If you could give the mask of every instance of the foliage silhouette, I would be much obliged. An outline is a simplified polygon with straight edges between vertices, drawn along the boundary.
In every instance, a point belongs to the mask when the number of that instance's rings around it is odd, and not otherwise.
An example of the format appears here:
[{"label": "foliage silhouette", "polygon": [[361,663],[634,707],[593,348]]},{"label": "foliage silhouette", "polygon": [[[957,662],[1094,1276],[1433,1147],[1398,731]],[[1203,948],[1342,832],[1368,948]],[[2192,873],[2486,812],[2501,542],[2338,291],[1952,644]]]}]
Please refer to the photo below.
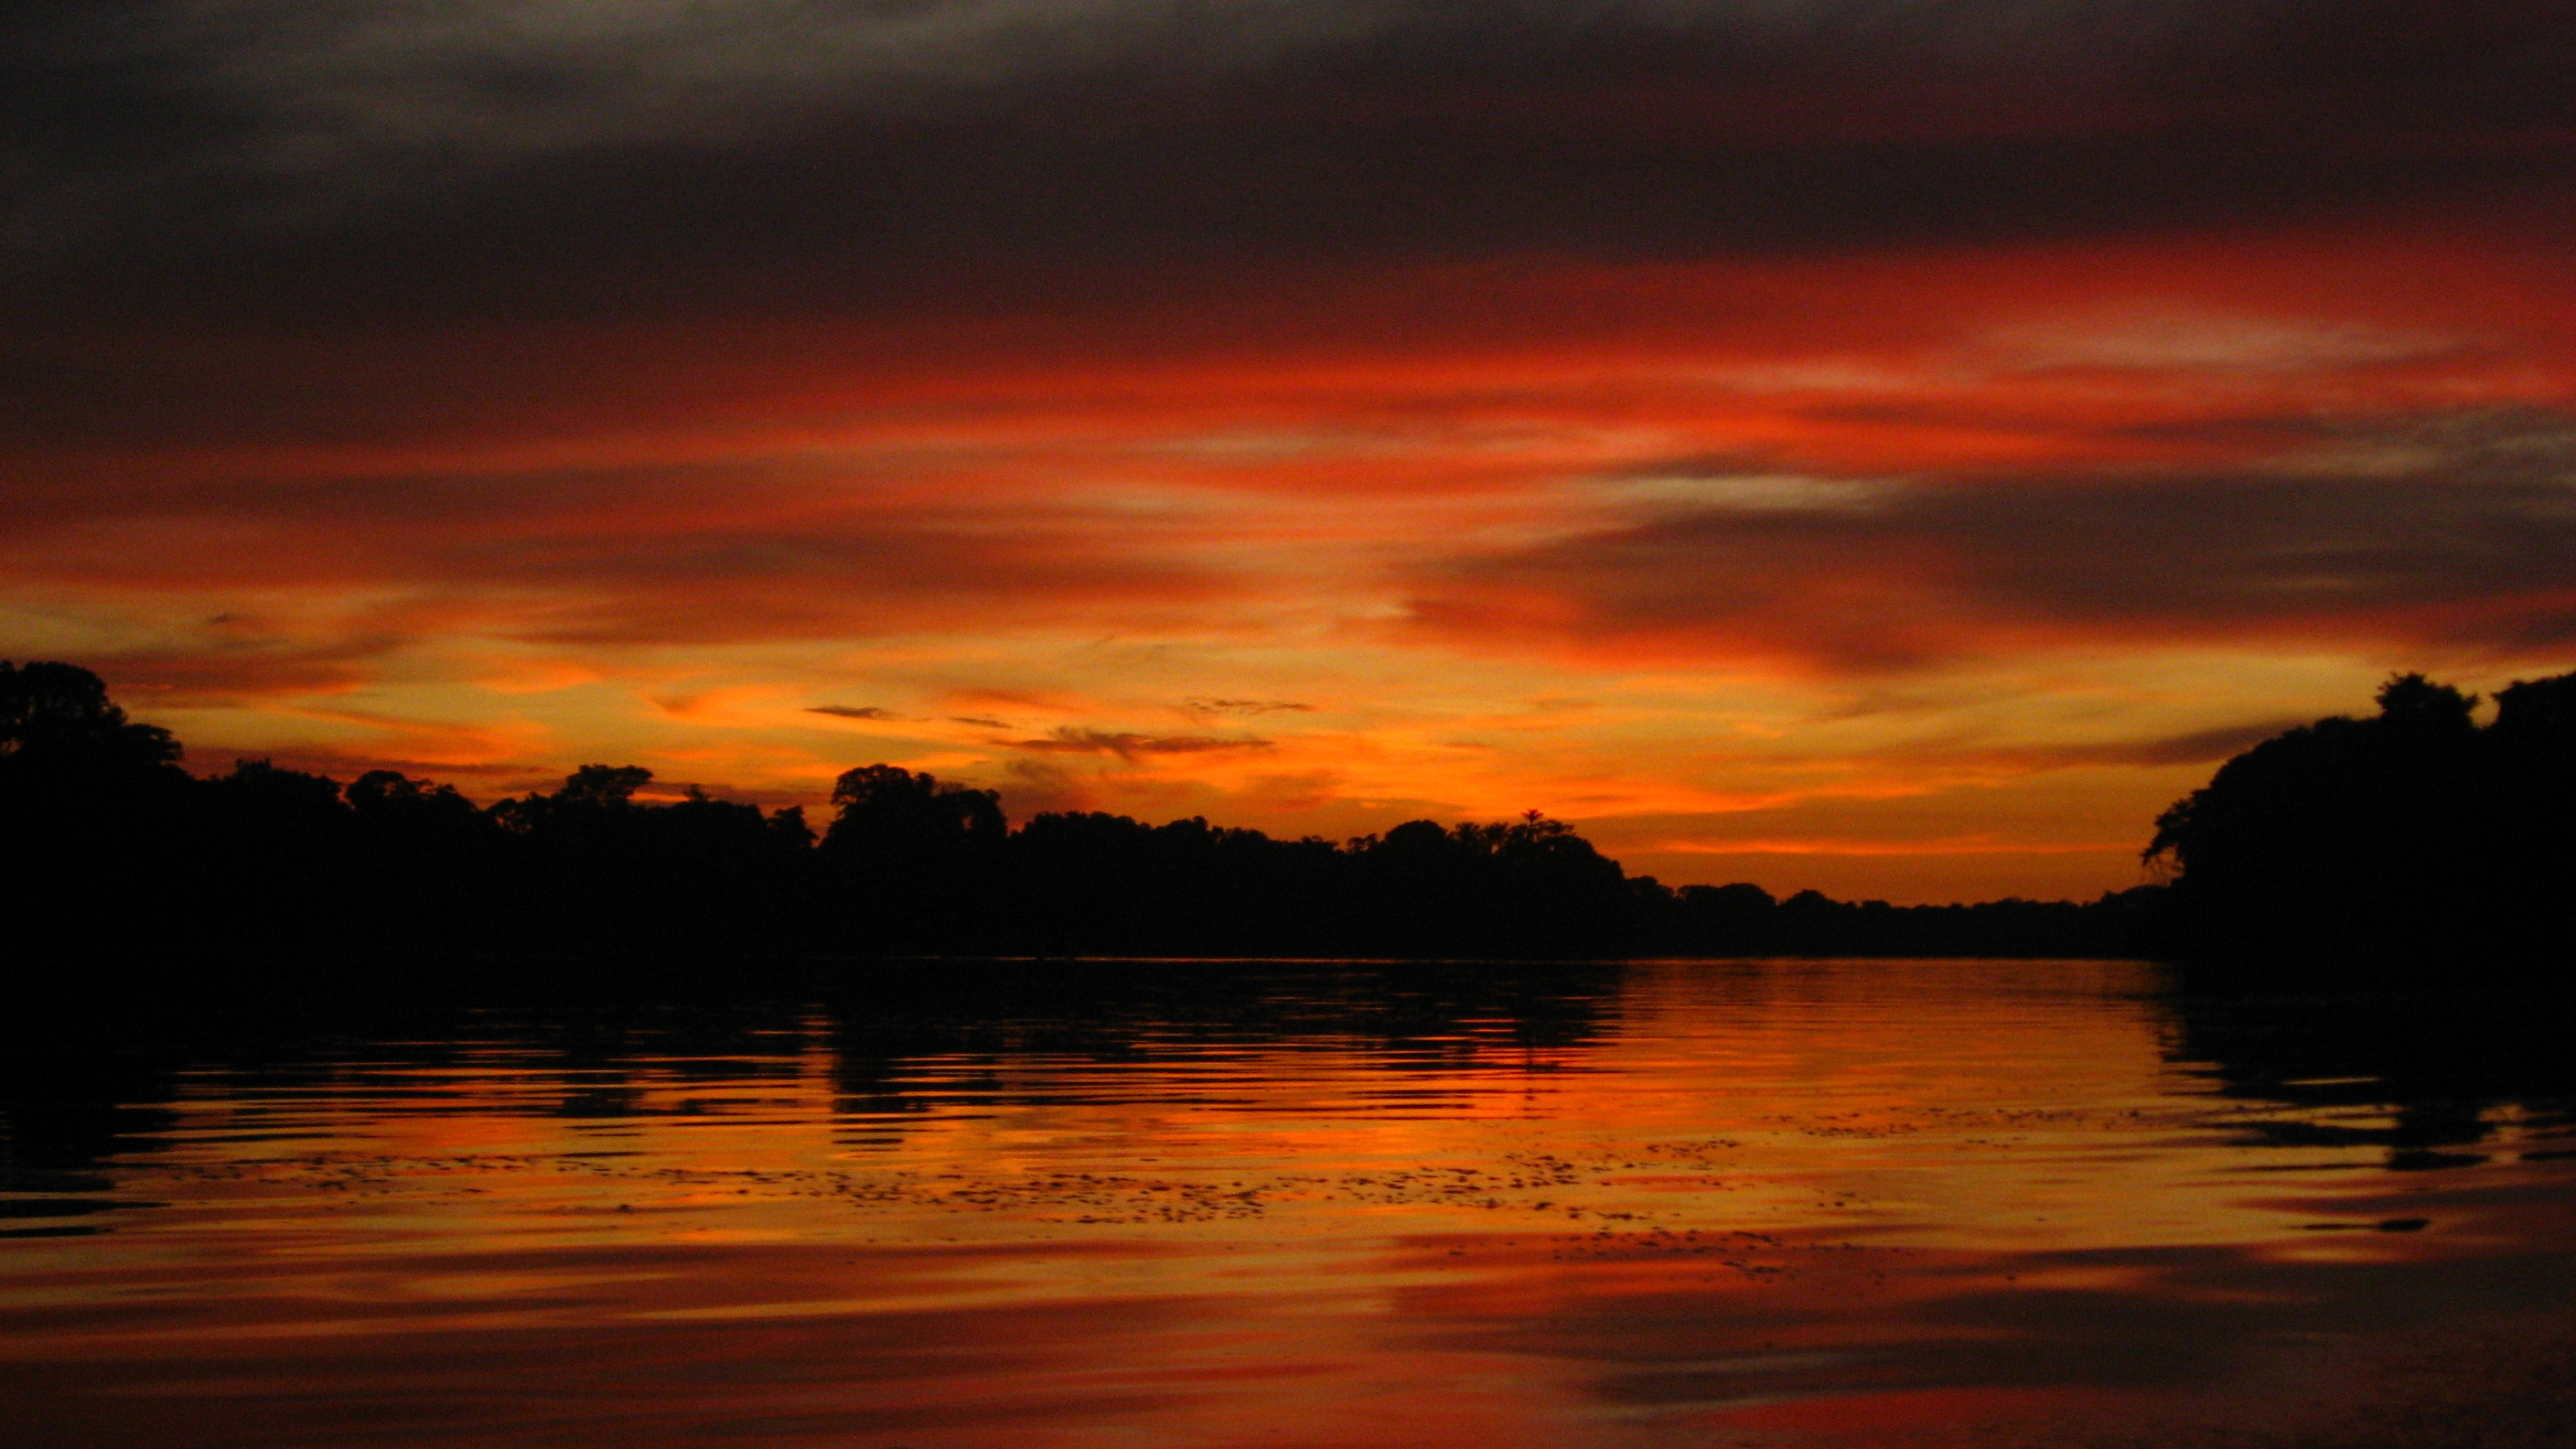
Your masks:
[{"label": "foliage silhouette", "polygon": [[2346,982],[2429,982],[2543,974],[2564,968],[2570,946],[2564,911],[2576,894],[2576,674],[2514,685],[2499,693],[2493,723],[2475,723],[2476,698],[2413,673],[2394,677],[2380,690],[2375,718],[2327,718],[2269,739],[2225,763],[2210,782],[2163,813],[2145,856],[2175,872],[2158,921],[2158,943],[2200,970],[2201,978],[2324,975]]},{"label": "foliage silhouette", "polygon": [[801,811],[713,799],[698,790],[656,799],[645,768],[587,763],[556,788],[478,806],[452,787],[377,769],[346,784],[254,759],[200,780],[178,768],[179,744],[164,731],[127,721],[94,675],[65,663],[0,666],[0,821],[16,915],[31,940],[48,921],[72,938],[115,944],[216,984],[336,957],[360,971],[406,956],[451,973],[469,959],[790,955],[1237,956],[1492,960],[1683,955],[1862,954],[2114,955],[2132,953],[2151,888],[2086,903],[2008,901],[1939,908],[1836,902],[1810,891],[1780,902],[1754,885],[1670,887],[1626,873],[1568,825],[1533,813],[1507,823],[1413,821],[1347,842],[1281,839],[1196,818],[1155,825],[1101,813],[1043,813],[1012,831],[996,794],[879,763],[849,770],[835,782],[832,817],[818,838]]},{"label": "foliage silhouette", "polygon": [[997,795],[880,764],[848,770],[837,779],[831,801],[837,812],[823,835],[816,862],[840,939],[868,942],[868,949],[922,951],[991,949],[996,943],[989,911],[999,884],[994,869],[1008,829]]},{"label": "foliage silhouette", "polygon": [[23,666],[0,660],[0,779],[11,783],[60,779],[86,782],[148,777],[180,758],[181,748],[166,729],[132,722],[108,699],[103,681],[87,670],[59,662],[32,661]]},{"label": "foliage silhouette", "polygon": [[177,765],[181,746],[166,730],[129,721],[94,673],[61,662],[0,663],[0,858],[0,877],[13,897],[10,928],[20,952],[41,952],[49,940],[82,942],[97,922],[119,920],[167,888],[191,854],[165,825],[185,816],[196,783]]}]

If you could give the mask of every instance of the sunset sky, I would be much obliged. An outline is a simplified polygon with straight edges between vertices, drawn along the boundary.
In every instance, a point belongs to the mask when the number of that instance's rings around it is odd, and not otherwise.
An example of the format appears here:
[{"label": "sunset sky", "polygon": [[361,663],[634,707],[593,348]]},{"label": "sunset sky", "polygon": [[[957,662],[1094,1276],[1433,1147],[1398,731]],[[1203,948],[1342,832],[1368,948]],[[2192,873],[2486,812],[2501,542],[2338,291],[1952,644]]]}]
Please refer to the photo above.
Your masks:
[{"label": "sunset sky", "polygon": [[1907,901],[2090,893],[2134,884],[2153,815],[2233,751],[2292,722],[2360,708],[2393,668],[2485,689],[2576,663],[2576,8],[2529,0],[143,0],[38,0],[13,18],[0,245],[0,654],[83,662],[209,772],[249,754],[338,775],[388,765],[495,798],[606,760],[739,799],[818,804],[841,769],[880,760],[1000,789],[1013,816],[1078,807],[1340,837],[1419,817],[1562,816],[1637,873]]}]

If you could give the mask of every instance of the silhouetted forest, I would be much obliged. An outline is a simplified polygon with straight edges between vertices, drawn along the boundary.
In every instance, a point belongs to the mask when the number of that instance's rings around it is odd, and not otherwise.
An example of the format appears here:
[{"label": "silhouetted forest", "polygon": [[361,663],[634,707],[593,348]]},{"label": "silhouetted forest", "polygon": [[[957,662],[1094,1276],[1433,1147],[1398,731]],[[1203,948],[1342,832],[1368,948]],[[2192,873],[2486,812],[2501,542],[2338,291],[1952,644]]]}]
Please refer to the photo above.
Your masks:
[{"label": "silhouetted forest", "polygon": [[2309,977],[2346,982],[2451,983],[2514,978],[2560,980],[2576,948],[2576,674],[2514,684],[2497,694],[2492,722],[2476,723],[2477,697],[2409,673],[2382,687],[2375,718],[2327,718],[2267,740],[2226,762],[2212,780],[2162,814],[2146,857],[2173,869],[2171,887],[2158,905],[2150,945],[2198,969],[2198,980]]},{"label": "silhouetted forest", "polygon": [[841,775],[820,835],[797,807],[770,811],[697,793],[661,804],[636,798],[652,777],[640,767],[582,766],[557,789],[478,806],[452,787],[376,770],[346,783],[249,759],[207,779],[190,776],[168,731],[129,721],[94,674],[66,663],[0,664],[0,822],[17,939],[56,943],[34,969],[73,977],[94,961],[128,976],[139,951],[173,974],[337,955],[511,958],[563,953],[1351,957],[1514,959],[1695,955],[2127,955],[2138,951],[2154,887],[2083,903],[2010,901],[1922,908],[1834,901],[1810,890],[1780,901],[1754,885],[1669,887],[1625,872],[1567,825],[1535,815],[1503,823],[1413,821],[1357,840],[1285,839],[1190,819],[1155,825],[1101,813],[1044,813],[1011,830],[995,794],[877,763]]}]

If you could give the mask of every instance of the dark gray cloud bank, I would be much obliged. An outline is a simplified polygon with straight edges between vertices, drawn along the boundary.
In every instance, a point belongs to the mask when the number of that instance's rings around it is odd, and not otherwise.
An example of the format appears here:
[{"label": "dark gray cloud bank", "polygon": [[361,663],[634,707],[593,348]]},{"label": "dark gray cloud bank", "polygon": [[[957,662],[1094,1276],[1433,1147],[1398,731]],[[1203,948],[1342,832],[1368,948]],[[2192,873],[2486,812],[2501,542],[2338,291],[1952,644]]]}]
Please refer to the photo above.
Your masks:
[{"label": "dark gray cloud bank", "polygon": [[[2551,658],[2576,647],[2576,418],[2519,412],[2388,424],[2378,440],[2404,467],[2048,470],[1819,490],[1817,506],[1666,507],[1566,539],[1443,565],[1418,577],[1407,627],[1456,641],[1494,640],[1609,656],[1758,656],[1836,672],[1903,670],[2021,648],[2266,640],[2524,658]],[[2369,435],[2339,427],[2318,430],[2348,448]]]},{"label": "dark gray cloud bank", "polygon": [[16,9],[7,56],[5,255],[58,303],[310,314],[538,315],[706,305],[953,306],[964,290],[1059,288],[1120,260],[1362,259],[1540,250],[1659,255],[2047,235],[2291,215],[2554,188],[2568,179],[2576,111],[2576,14],[2560,3],[2369,0],[1789,0],[1460,3],[1435,0],[967,0],[581,4],[566,0],[167,0],[119,5],[46,0]]}]

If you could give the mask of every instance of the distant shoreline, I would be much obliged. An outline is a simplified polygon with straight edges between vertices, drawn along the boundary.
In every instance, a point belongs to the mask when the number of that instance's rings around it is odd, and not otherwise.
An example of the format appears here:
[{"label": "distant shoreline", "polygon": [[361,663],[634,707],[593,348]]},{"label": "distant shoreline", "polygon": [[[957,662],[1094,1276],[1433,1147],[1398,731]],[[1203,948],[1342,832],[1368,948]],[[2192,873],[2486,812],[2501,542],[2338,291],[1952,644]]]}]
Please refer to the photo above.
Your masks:
[{"label": "distant shoreline", "polygon": [[1280,838],[1191,818],[1157,825],[1101,813],[1044,812],[1012,828],[996,793],[879,763],[843,772],[819,833],[798,806],[772,810],[692,792],[667,804],[637,798],[650,770],[585,764],[554,790],[477,806],[451,786],[377,769],[346,782],[245,758],[224,775],[191,776],[169,731],[128,720],[95,674],[68,663],[0,664],[0,866],[30,937],[64,941],[127,987],[167,991],[182,979],[322,981],[344,972],[578,968],[614,961],[676,967],[819,958],[896,962],[1125,960],[1475,963],[1813,959],[2174,960],[2192,981],[2438,982],[2570,969],[2564,896],[2576,874],[2576,674],[2509,687],[2488,726],[2471,720],[2476,699],[2412,674],[2389,681],[2375,719],[2329,718],[2254,745],[2161,817],[2144,858],[2167,866],[2170,882],[2073,900],[1910,906],[1632,876],[1568,824],[1531,811],[1516,821],[1412,821],[1345,841]]}]

